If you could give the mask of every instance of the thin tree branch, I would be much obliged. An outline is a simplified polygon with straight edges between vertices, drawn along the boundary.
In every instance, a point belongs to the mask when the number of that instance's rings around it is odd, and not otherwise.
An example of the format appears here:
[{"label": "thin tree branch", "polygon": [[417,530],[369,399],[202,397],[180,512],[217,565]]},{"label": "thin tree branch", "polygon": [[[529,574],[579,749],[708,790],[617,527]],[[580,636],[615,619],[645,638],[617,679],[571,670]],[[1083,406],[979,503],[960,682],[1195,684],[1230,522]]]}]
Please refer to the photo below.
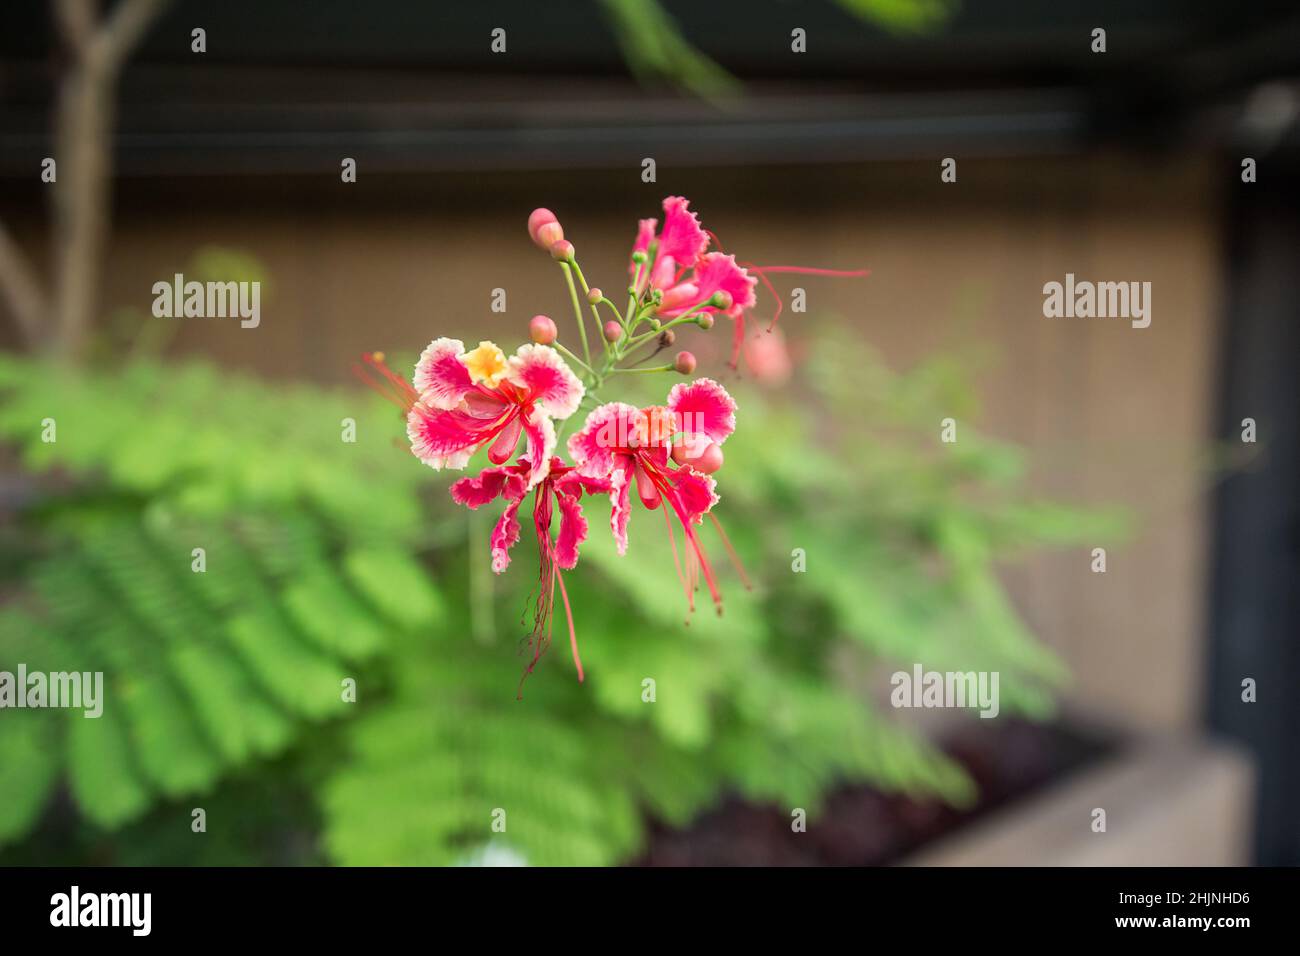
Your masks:
[{"label": "thin tree branch", "polygon": [[59,0],[58,15],[64,32],[75,46],[76,59],[62,79],[55,113],[54,144],[61,179],[52,194],[53,269],[54,273],[52,322],[55,330],[54,348],[65,357],[75,357],[82,350],[96,311],[104,247],[109,225],[113,133],[116,109],[115,88],[120,68],[166,0],[122,0],[95,26],[95,0]]},{"label": "thin tree branch", "polygon": [[35,348],[41,343],[49,316],[48,305],[30,261],[14,241],[5,227],[0,222],[0,291],[8,305],[29,348]]},{"label": "thin tree branch", "polygon": [[121,0],[109,16],[94,39],[95,56],[111,69],[116,69],[136,46],[149,26],[168,0]]},{"label": "thin tree branch", "polygon": [[67,46],[80,57],[84,57],[89,50],[94,37],[97,8],[96,0],[57,0],[55,7],[55,21]]}]

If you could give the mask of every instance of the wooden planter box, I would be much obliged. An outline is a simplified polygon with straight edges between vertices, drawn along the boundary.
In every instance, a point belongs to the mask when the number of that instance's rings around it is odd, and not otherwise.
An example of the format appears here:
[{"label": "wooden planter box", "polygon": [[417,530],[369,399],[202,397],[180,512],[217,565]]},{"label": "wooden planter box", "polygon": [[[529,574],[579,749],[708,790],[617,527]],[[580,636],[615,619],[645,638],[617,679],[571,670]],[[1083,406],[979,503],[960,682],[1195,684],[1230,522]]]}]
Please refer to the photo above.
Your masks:
[{"label": "wooden planter box", "polygon": [[[1238,866],[1250,863],[1254,769],[1248,757],[1238,747],[1205,739],[1148,739],[995,812],[905,858],[901,864],[920,866]],[[1106,810],[1106,832],[1092,832],[1093,808]]]}]

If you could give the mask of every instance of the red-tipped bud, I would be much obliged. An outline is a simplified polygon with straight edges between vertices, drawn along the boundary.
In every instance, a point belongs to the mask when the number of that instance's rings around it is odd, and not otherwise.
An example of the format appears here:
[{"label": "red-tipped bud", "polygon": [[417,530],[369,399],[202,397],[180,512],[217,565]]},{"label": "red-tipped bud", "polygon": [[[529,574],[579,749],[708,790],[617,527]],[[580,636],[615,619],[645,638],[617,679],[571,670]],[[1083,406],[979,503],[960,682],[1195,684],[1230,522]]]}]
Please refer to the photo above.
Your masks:
[{"label": "red-tipped bud", "polygon": [[545,345],[549,345],[555,342],[558,336],[558,330],[554,321],[546,315],[536,315],[530,320],[529,327],[530,336],[533,342]]},{"label": "red-tipped bud", "polygon": [[674,363],[674,367],[677,372],[683,375],[688,375],[693,373],[696,367],[697,363],[695,356],[690,351],[683,351],[678,353]]},{"label": "red-tipped bud", "polygon": [[712,295],[711,300],[711,304],[715,307],[725,312],[731,309],[734,303],[733,298],[730,293],[725,290],[719,290]]},{"label": "red-tipped bud", "polygon": [[701,329],[708,330],[712,328],[715,321],[712,315],[707,313],[697,318],[697,324]]},{"label": "red-tipped bud", "polygon": [[697,458],[689,463],[694,469],[705,474],[713,474],[721,468],[724,462],[724,457],[719,446],[711,441]]},{"label": "red-tipped bud", "polygon": [[575,255],[575,250],[573,244],[566,240],[562,239],[552,244],[549,248],[553,260],[565,262],[573,262]]},{"label": "red-tipped bud", "polygon": [[[539,237],[539,232],[543,226],[552,223],[558,224],[557,218],[553,212],[545,208],[536,208],[530,215],[528,221],[528,231],[533,242],[545,249],[549,246],[543,243]],[[551,241],[558,241],[558,238],[562,238],[562,229],[560,236]]]},{"label": "red-tipped bud", "polygon": [[550,250],[556,242],[563,241],[564,233],[562,226],[556,221],[551,221],[542,224],[538,229],[534,239],[535,243],[544,250]]},{"label": "red-tipped bud", "polygon": [[682,442],[673,445],[671,456],[674,462],[679,465],[689,466],[702,473],[711,474],[720,469],[723,463],[723,455],[719,447],[711,442],[707,442],[702,446]]},{"label": "red-tipped bud", "polygon": [[610,342],[616,342],[622,337],[623,331],[622,327],[618,321],[610,320],[603,326],[603,333],[606,340]]},{"label": "red-tipped bud", "polygon": [[587,299],[590,304],[597,305],[603,298],[603,294],[600,288],[594,287],[589,290],[587,294]]}]

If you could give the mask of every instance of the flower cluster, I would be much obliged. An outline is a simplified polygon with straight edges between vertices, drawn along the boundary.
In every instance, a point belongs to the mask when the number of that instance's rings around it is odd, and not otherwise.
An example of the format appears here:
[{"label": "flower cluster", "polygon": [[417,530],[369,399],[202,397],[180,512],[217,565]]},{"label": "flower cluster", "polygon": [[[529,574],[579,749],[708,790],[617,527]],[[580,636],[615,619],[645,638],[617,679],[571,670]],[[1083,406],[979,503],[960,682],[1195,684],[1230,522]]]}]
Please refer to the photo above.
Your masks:
[{"label": "flower cluster", "polygon": [[[460,339],[436,338],[421,354],[410,383],[387,368],[380,353],[367,354],[361,377],[403,407],[412,454],[432,468],[464,469],[475,452],[486,447],[491,466],[451,484],[451,498],[473,510],[500,501],[505,505],[490,536],[492,570],[504,573],[521,534],[519,510],[530,493],[540,569],[526,677],[550,642],[556,591],[562,600],[579,681],[583,675],[570,603],[561,572],[575,567],[590,527],[583,509],[601,496],[608,498],[610,527],[620,555],[626,553],[633,487],[644,509],[663,511],[678,575],[691,611],[700,577],[721,614],[722,595],[698,532],[707,514],[745,581],[734,552],[712,512],[719,499],[715,475],[723,465],[722,446],[736,427],[736,403],[721,384],[709,377],[678,383],[669,390],[664,404],[641,408],[618,401],[598,402],[595,397],[618,373],[674,372],[689,377],[698,365],[693,353],[681,351],[665,364],[645,365],[674,344],[679,327],[711,328],[719,314],[735,322],[738,351],[745,312],[755,306],[755,287],[765,271],[709,247],[717,242],[701,225],[684,197],[670,197],[663,202],[664,220],[642,219],[630,254],[628,300],[622,309],[586,280],[558,219],[547,209],[536,209],[527,220],[530,237],[560,265],[577,319],[578,341],[572,350],[561,343],[554,320],[537,315],[529,323],[530,341],[509,355],[487,340],[469,351]],[[568,463],[557,453],[558,433],[584,404],[591,406],[582,425],[567,440]],[[679,556],[677,528],[684,542]]]}]

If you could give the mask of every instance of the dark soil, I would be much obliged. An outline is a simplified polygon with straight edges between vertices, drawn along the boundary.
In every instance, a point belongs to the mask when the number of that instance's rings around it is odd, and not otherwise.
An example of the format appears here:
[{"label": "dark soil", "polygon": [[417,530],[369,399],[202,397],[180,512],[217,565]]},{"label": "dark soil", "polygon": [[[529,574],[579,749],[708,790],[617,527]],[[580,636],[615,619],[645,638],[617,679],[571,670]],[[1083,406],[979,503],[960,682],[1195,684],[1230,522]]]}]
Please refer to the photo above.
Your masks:
[{"label": "dark soil", "polygon": [[967,824],[994,809],[1021,798],[1115,750],[1113,742],[1086,735],[1066,725],[1000,721],[993,731],[978,725],[949,739],[943,749],[966,769],[979,788],[977,804],[960,810],[937,800],[917,800],[858,785],[842,787],[831,794],[822,812],[809,820],[807,833],[792,832],[790,809],[754,804],[732,797],[683,831],[654,825],[646,853],[633,865],[652,866],[745,866],[886,865],[897,862],[921,846]]}]

